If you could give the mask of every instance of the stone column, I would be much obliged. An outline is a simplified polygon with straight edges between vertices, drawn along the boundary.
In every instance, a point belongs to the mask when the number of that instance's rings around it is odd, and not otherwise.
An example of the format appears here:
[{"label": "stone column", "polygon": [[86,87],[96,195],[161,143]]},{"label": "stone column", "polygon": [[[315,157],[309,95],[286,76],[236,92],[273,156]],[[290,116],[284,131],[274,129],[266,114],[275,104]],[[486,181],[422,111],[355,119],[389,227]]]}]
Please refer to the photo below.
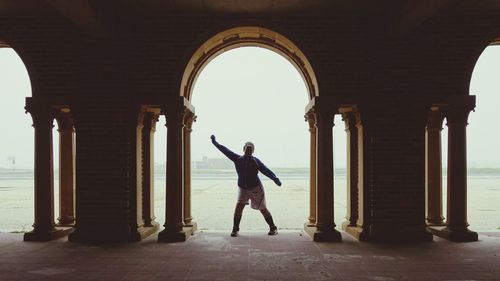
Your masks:
[{"label": "stone column", "polygon": [[347,112],[342,114],[343,119],[345,122],[345,130],[347,134],[347,174],[346,172],[347,180],[347,206],[346,221],[343,225],[343,228],[356,226],[356,222],[358,218],[358,130],[356,126],[356,118],[354,112]]},{"label": "stone column", "polygon": [[151,112],[147,112],[144,117],[144,126],[142,131],[143,159],[143,211],[142,209],[144,224],[145,227],[152,227],[159,225],[155,222],[154,207],[154,134],[156,130],[156,123],[158,120],[158,116]]},{"label": "stone column", "polygon": [[[371,223],[371,219],[370,215],[371,209],[371,202],[369,185],[365,184],[368,172],[368,170],[364,167],[368,165],[368,154],[370,141],[368,129],[371,126],[367,124],[367,112],[366,107],[363,116],[363,123],[361,113],[358,109],[352,113],[353,115],[354,127],[349,130],[350,134],[349,149],[349,156],[350,162],[349,166],[351,170],[349,173],[352,176],[355,172],[356,176],[356,185],[351,181],[348,186],[352,189],[349,191],[350,196],[351,210],[354,209],[352,204],[357,204],[356,205],[356,219],[353,224],[354,216],[350,216],[350,220],[346,221],[344,228],[345,231],[359,240],[364,241],[369,240],[369,230]],[[356,167],[354,168],[353,161],[356,161]],[[353,189],[357,190],[356,194],[353,194]],[[354,132],[356,135],[356,140],[354,140]],[[355,203],[354,202],[353,197],[357,198]],[[355,157],[353,152],[357,155]],[[355,168],[356,172],[353,171]]]},{"label": "stone column", "polygon": [[469,96],[470,99],[460,102],[453,103],[445,109],[445,115],[447,120],[448,132],[448,158],[447,181],[447,217],[446,228],[438,235],[453,241],[478,241],[478,233],[468,230],[467,213],[467,176],[466,143],[466,130],[468,115],[475,105],[475,101],[474,96]]},{"label": "stone column", "polygon": [[183,127],[185,111],[184,107],[174,102],[166,106],[167,143],[167,167],[166,173],[167,177],[166,188],[166,216],[165,229],[159,233],[158,238],[159,242],[167,242],[186,241],[189,235],[183,228],[184,224],[183,207],[184,198],[183,194],[184,182],[184,166],[183,157],[184,145],[183,141],[184,131]]},{"label": "stone column", "polygon": [[317,196],[316,211],[316,230],[313,236],[314,241],[341,241],[341,234],[335,229],[334,216],[334,209],[333,205],[334,201],[333,182],[333,136],[332,132],[334,115],[332,110],[326,104],[315,107],[315,122],[317,137],[316,147],[317,149],[316,154],[317,158],[316,165],[317,170],[316,179],[316,192]]},{"label": "stone column", "polygon": [[196,229],[196,223],[192,222],[191,205],[191,155],[190,151],[191,147],[191,135],[193,122],[197,121],[194,113],[186,109],[186,113],[184,117],[184,220],[185,226],[191,227],[194,232]]},{"label": "stone column", "polygon": [[317,199],[316,192],[316,139],[315,115],[313,112],[309,112],[305,114],[305,118],[309,125],[310,139],[310,201],[308,222],[307,225],[310,226],[314,226],[316,222],[316,201]]},{"label": "stone column", "polygon": [[442,163],[441,140],[441,133],[444,116],[439,110],[434,110],[429,113],[426,131],[426,181],[427,203],[427,224],[436,226],[444,225],[444,218],[442,215]]},{"label": "stone column", "polygon": [[27,99],[26,110],[31,114],[33,121],[33,126],[35,130],[34,185],[35,192],[34,197],[35,209],[33,231],[24,234],[24,241],[46,241],[58,238],[68,233],[57,229],[56,230],[53,216],[54,210],[53,151],[52,139],[53,115],[49,105],[29,99]]},{"label": "stone column", "polygon": [[58,123],[59,141],[59,151],[59,200],[60,202],[58,224],[60,226],[74,226],[75,220],[75,151],[75,133],[73,120],[71,115],[67,109],[62,109],[62,111],[55,116]]},{"label": "stone column", "polygon": [[134,105],[130,109],[129,121],[130,127],[130,169],[130,188],[128,194],[129,198],[128,205],[130,211],[129,224],[130,233],[129,234],[129,240],[134,241],[139,241],[150,234],[149,229],[144,229],[143,210],[143,192],[142,188],[143,178],[143,137],[144,120],[146,112],[142,107]]}]

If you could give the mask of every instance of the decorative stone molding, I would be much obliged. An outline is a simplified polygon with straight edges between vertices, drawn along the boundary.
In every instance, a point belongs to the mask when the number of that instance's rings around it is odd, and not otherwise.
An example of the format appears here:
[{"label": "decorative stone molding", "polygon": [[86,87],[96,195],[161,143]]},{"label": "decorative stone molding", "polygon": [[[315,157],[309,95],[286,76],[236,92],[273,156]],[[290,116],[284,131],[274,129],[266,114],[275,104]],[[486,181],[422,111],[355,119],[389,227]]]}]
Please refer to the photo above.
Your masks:
[{"label": "decorative stone molding", "polygon": [[292,41],[276,32],[265,28],[252,26],[244,26],[226,30],[213,36],[204,43],[192,56],[186,66],[182,79],[180,93],[187,99],[191,99],[194,83],[203,68],[214,58],[219,54],[238,47],[245,46],[256,46],[265,48],[274,51],[288,59],[297,69],[302,76],[309,92],[310,99],[318,95],[318,85],[315,74],[311,65],[306,57],[303,53]]}]

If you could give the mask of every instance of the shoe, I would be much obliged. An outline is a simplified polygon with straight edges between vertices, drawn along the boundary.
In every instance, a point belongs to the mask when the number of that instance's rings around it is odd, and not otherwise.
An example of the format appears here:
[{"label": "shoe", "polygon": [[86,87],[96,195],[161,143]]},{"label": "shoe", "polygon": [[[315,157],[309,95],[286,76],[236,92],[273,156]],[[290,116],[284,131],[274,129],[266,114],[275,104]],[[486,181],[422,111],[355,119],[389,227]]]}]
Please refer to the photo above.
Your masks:
[{"label": "shoe", "polygon": [[230,235],[232,237],[237,237],[238,235],[238,230],[234,229],[233,229]]},{"label": "shoe", "polygon": [[278,233],[277,228],[278,227],[275,226],[271,227],[268,233],[268,235],[272,235],[271,236],[279,234]]}]

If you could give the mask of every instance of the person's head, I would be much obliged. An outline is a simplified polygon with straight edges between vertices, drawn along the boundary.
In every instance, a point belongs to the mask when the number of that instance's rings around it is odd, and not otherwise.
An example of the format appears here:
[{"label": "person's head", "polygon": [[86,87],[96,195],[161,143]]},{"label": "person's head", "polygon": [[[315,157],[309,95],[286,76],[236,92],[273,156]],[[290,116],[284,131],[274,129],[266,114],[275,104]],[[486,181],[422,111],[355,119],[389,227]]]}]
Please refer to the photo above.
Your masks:
[{"label": "person's head", "polygon": [[244,154],[248,156],[252,155],[254,151],[254,144],[251,142],[246,142],[243,148]]}]

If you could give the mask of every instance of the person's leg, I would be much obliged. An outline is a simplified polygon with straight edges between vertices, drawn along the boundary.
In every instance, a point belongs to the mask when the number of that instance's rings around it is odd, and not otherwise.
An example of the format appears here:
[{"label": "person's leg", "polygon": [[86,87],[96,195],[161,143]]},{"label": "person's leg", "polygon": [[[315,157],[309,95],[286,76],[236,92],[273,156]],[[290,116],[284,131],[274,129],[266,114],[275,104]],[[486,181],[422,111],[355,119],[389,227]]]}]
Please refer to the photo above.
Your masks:
[{"label": "person's leg", "polygon": [[233,229],[231,233],[231,236],[235,237],[238,234],[240,222],[242,217],[243,210],[246,204],[237,202],[234,213],[233,222]]},{"label": "person's leg", "polygon": [[276,235],[277,233],[277,228],[275,224],[274,223],[272,216],[270,212],[267,208],[265,208],[260,210],[265,219],[268,224],[270,228],[268,235]]}]

